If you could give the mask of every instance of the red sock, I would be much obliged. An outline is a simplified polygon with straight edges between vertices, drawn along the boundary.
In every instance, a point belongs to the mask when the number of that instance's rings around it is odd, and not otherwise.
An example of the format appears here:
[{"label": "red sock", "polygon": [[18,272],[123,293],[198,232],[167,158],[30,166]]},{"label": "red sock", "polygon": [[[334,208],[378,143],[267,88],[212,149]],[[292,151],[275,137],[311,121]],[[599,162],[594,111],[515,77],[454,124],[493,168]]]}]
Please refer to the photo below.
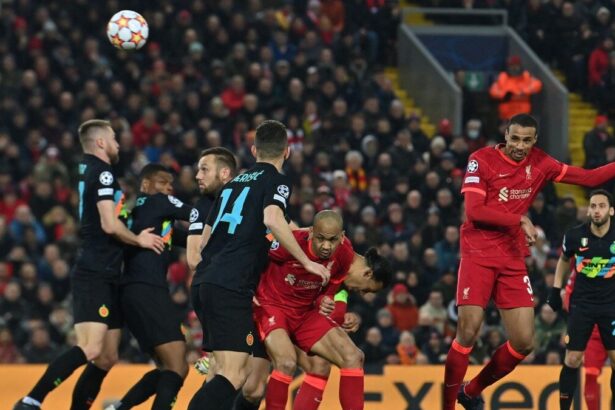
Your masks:
[{"label": "red sock", "polygon": [[469,361],[469,355],[473,347],[465,347],[458,343],[457,340],[454,340],[448,353],[445,366],[445,378],[444,399],[443,410],[455,410],[455,406],[459,385],[461,384],[466,373]]},{"label": "red sock", "polygon": [[471,397],[479,396],[484,389],[502,378],[511,372],[525,357],[525,356],[515,351],[511,346],[509,341],[498,348],[488,363],[475,378],[471,380],[465,388],[465,393]]},{"label": "red sock", "polygon": [[292,376],[287,375],[277,370],[274,370],[271,375],[266,390],[266,408],[269,410],[285,410],[288,397],[288,389],[289,385],[292,380]]},{"label": "red sock", "polygon": [[321,403],[324,390],[329,377],[308,373],[307,373],[298,391],[293,404],[293,409],[300,410],[317,410]]},{"label": "red sock", "polygon": [[352,369],[344,368],[340,370],[340,376],[339,396],[341,405],[343,410],[362,410],[364,407],[364,373],[363,369]]},{"label": "red sock", "polygon": [[600,372],[598,369],[590,368],[585,368],[585,379],[584,394],[585,400],[588,410],[599,410],[600,406],[600,395],[599,386],[597,382],[597,379]]}]

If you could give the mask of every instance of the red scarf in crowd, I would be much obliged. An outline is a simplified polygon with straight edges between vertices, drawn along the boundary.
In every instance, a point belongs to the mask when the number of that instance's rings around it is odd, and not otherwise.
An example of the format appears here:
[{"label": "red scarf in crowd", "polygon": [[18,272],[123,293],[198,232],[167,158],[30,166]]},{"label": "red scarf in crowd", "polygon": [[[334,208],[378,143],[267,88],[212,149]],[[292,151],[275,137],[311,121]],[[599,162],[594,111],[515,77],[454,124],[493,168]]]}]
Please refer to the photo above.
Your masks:
[{"label": "red scarf in crowd", "polygon": [[357,191],[357,190],[362,192],[366,190],[367,186],[367,180],[365,172],[363,168],[359,168],[357,171],[353,171],[350,167],[346,167],[346,172],[350,186],[351,186],[353,191]]}]

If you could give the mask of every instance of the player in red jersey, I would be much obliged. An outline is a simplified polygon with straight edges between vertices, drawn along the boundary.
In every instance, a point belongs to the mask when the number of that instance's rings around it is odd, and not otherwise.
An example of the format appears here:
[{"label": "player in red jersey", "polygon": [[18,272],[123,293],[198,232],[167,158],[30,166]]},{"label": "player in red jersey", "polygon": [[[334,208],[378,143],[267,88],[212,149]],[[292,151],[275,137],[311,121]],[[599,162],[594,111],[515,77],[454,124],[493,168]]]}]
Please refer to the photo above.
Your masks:
[{"label": "player in red jersey", "polygon": [[[322,356],[338,365],[342,370],[340,394],[343,409],[363,409],[363,354],[333,320],[313,309],[314,303],[322,291],[322,280],[308,272],[292,257],[288,251],[275,242],[269,254],[270,262],[262,276],[256,291],[258,305],[254,307],[254,317],[261,338],[273,363],[273,369],[266,391],[266,405],[269,410],[284,410],[288,395],[288,387],[296,368],[295,344],[302,350]],[[325,210],[316,214],[312,231],[295,231],[295,238],[310,259],[327,267],[331,274],[325,295],[332,289],[336,289],[346,276],[354,257],[351,243],[344,235],[342,218],[333,211]]]},{"label": "player in red jersey", "polygon": [[[590,170],[563,164],[536,147],[538,124],[531,115],[521,114],[511,117],[505,133],[505,144],[480,149],[470,156],[461,192],[465,195],[466,222],[461,226],[461,259],[458,277],[457,300],[459,315],[457,334],[446,359],[443,410],[454,410],[456,398],[466,409],[483,409],[482,390],[511,372],[532,350],[534,331],[533,293],[524,260],[529,253],[528,246],[536,240],[536,231],[532,223],[525,215],[535,197],[548,181],[562,182],[591,187],[600,185],[615,177],[615,163]],[[495,352],[491,360],[473,380],[462,385],[468,364],[469,355],[481,329],[485,307],[492,296],[499,309],[505,329],[510,339]]]},{"label": "player in red jersey", "polygon": [[[353,261],[343,282],[344,289],[363,293],[376,292],[388,286],[391,280],[392,272],[386,259],[379,255],[377,249],[369,248],[364,257],[354,253]],[[314,410],[318,408],[328,377],[331,363],[318,356],[310,356],[304,351],[294,347],[297,355],[297,363],[304,371],[306,375],[294,403],[294,408],[298,410]],[[249,376],[234,404],[234,410],[257,410],[264,393],[270,366],[266,355],[261,357],[254,356],[251,360]],[[344,295],[347,291],[343,290],[336,293],[332,302],[329,296],[320,296],[311,309],[318,311],[323,315],[328,315],[347,332],[353,332],[357,330],[360,320],[354,313],[346,313]],[[327,288],[328,295],[335,291],[335,287]],[[340,390],[340,398],[344,393]]]},{"label": "player in red jersey", "polygon": [[[588,410],[600,410],[600,392],[597,380],[601,373],[608,356],[600,335],[598,326],[595,324],[585,350],[583,363],[585,374],[584,397]],[[565,290],[565,294],[563,302],[563,306],[564,310],[569,311],[570,299],[574,286],[577,271],[573,270],[568,280]],[[562,284],[555,282],[554,287]]]}]

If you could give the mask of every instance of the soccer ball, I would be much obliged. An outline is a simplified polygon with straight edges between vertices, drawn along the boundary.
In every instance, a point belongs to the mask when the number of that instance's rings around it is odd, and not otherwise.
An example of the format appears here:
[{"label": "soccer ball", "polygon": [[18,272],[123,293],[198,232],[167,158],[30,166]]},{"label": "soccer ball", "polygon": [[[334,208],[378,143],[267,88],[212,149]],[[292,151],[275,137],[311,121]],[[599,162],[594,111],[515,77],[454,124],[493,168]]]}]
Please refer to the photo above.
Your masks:
[{"label": "soccer ball", "polygon": [[107,36],[112,45],[118,49],[127,50],[132,50],[139,49],[145,45],[149,34],[149,30],[147,22],[139,13],[129,10],[123,10],[116,13],[109,21],[107,27]]}]

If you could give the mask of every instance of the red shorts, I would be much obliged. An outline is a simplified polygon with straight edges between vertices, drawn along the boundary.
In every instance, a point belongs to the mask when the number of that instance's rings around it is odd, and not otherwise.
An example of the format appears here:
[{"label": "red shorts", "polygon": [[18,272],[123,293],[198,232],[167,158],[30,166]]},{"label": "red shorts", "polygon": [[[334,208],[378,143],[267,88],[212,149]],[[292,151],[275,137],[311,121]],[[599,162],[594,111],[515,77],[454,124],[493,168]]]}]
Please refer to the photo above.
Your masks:
[{"label": "red shorts", "polygon": [[597,324],[594,326],[592,333],[585,350],[584,355],[584,367],[587,374],[599,375],[607,359],[607,352],[603,344]]},{"label": "red shorts", "polygon": [[260,306],[253,306],[254,318],[261,340],[265,341],[266,337],[274,330],[279,329],[284,329],[287,333],[294,344],[305,352],[309,352],[314,344],[320,340],[324,335],[332,329],[339,325],[330,318],[321,314],[315,308],[301,315],[294,315],[286,309],[278,306],[266,305]]},{"label": "red shorts", "polygon": [[534,307],[534,301],[533,292],[526,268],[524,258],[492,259],[479,259],[461,258],[458,274],[458,279],[456,299],[458,306],[465,305],[476,305],[485,308],[492,297],[497,308],[505,308]]}]

